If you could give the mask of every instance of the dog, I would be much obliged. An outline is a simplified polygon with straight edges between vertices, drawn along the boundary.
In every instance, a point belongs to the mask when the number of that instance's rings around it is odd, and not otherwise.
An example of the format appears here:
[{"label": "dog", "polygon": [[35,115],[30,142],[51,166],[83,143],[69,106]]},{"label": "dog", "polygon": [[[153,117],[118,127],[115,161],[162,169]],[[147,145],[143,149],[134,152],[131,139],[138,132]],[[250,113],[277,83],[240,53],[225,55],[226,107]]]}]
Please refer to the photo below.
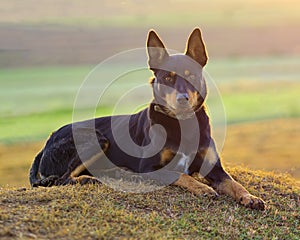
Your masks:
[{"label": "dog", "polygon": [[[224,170],[212,136],[210,123],[205,104],[207,93],[207,87],[202,72],[208,60],[206,48],[199,28],[195,28],[189,36],[184,54],[169,54],[162,41],[154,30],[149,31],[147,39],[148,68],[154,73],[150,83],[153,93],[153,98],[148,107],[133,115],[108,116],[71,124],[64,126],[52,134],[47,141],[45,146],[34,159],[29,175],[30,183],[32,187],[73,184],[100,183],[101,181],[91,173],[92,164],[106,162],[95,167],[105,171],[113,167],[122,168],[135,173],[147,174],[151,178],[156,179],[155,172],[165,169],[158,178],[163,178],[162,182],[182,187],[194,194],[200,196],[204,195],[215,196],[222,194],[229,195],[242,205],[251,209],[264,210],[265,204],[263,200],[250,194],[242,185],[237,182]],[[125,146],[132,144],[141,148],[140,152],[132,154],[118,144],[118,140]],[[198,181],[191,175],[203,171],[204,165],[205,178],[211,186]],[[123,135],[119,134],[127,125],[130,141],[121,139]],[[95,148],[91,142],[92,138],[101,147]]]}]

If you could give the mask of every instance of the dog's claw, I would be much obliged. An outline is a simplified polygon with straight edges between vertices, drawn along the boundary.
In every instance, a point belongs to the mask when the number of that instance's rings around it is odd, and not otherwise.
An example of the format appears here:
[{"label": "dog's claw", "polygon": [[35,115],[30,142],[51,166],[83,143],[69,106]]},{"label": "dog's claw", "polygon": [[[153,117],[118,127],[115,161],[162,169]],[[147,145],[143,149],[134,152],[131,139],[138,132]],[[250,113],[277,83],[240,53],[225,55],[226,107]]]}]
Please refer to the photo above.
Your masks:
[{"label": "dog's claw", "polygon": [[240,199],[240,203],[246,207],[252,209],[260,210],[264,210],[265,208],[265,204],[263,200],[257,197],[250,194],[248,194],[246,195],[241,197]]},{"label": "dog's claw", "polygon": [[213,197],[213,199],[217,199],[219,197],[219,193],[218,195],[217,191]]},{"label": "dog's claw", "polygon": [[32,187],[40,187],[38,186],[46,187],[50,187],[54,185],[56,180],[59,178],[57,175],[52,175],[43,179],[41,179],[37,181],[32,184]]},{"label": "dog's claw", "polygon": [[40,181],[35,181],[37,182],[32,183],[32,187],[36,188],[40,186]]},{"label": "dog's claw", "polygon": [[207,197],[211,197],[209,198],[215,199],[219,196],[217,192],[213,189],[211,187],[207,186],[207,188],[203,188],[202,186],[201,190],[200,188],[198,194],[196,194],[202,196]]}]

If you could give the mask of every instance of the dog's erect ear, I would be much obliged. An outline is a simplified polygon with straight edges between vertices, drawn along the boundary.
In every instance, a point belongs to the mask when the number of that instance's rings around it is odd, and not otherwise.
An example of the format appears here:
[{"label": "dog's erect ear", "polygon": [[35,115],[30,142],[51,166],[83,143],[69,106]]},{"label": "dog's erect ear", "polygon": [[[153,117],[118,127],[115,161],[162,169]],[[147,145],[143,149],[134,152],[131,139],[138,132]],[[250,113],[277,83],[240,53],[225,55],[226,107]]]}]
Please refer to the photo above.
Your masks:
[{"label": "dog's erect ear", "polygon": [[194,29],[189,38],[187,43],[186,52],[185,54],[189,56],[199,63],[203,68],[206,64],[208,59],[205,45],[202,38],[201,32],[199,28],[195,28],[197,29]]},{"label": "dog's erect ear", "polygon": [[147,42],[148,62],[150,69],[154,70],[155,69],[159,69],[160,64],[166,59],[169,55],[166,49],[161,40],[158,36],[154,30],[150,30],[148,34]]}]

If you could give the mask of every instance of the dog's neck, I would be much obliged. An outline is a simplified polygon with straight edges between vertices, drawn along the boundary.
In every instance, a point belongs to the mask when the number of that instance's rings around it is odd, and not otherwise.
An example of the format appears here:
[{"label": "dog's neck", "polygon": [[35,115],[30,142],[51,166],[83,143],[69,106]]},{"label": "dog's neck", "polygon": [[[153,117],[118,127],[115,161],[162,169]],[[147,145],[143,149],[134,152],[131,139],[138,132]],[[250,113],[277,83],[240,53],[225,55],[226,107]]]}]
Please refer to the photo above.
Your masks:
[{"label": "dog's neck", "polygon": [[[155,111],[155,112],[163,114],[168,117],[171,118],[178,120],[184,120],[182,119],[177,119],[176,116],[173,116],[167,113],[160,105],[155,103],[150,103],[153,104],[153,111]],[[205,107],[203,104],[195,113],[196,116],[198,111],[199,113],[200,109],[205,108]],[[186,121],[188,119],[187,117]],[[151,107],[150,108],[151,110]]]},{"label": "dog's neck", "polygon": [[178,123],[178,121],[176,118],[172,117],[166,113],[160,105],[154,102],[151,102],[148,109],[148,115],[151,124],[160,124],[164,125],[168,123]]},{"label": "dog's neck", "polygon": [[170,117],[175,118],[175,117],[170,116],[162,109],[160,105],[156,104],[154,104],[154,109],[153,107],[154,111],[161,113]]},{"label": "dog's neck", "polygon": [[[171,117],[164,112],[157,108],[155,103],[151,103],[148,109],[148,117],[150,121],[150,125],[158,124],[162,126],[166,132],[168,137],[168,143],[172,145],[169,146],[171,148],[175,146],[175,150],[180,144],[184,137],[186,143],[189,143],[189,141],[193,141],[200,137],[197,135],[201,134],[200,139],[201,144],[206,141],[208,141],[210,128],[208,118],[206,114],[205,108],[204,104],[200,110],[195,113],[195,117],[198,119],[193,119],[179,120],[175,118]],[[182,135],[181,131],[183,127],[184,130],[184,136],[180,136]],[[195,124],[199,124],[196,128]],[[195,130],[199,128],[199,132]],[[189,149],[188,146],[187,144],[187,149]]]},{"label": "dog's neck", "polygon": [[[156,124],[156,123],[160,124],[165,125],[179,124],[179,121],[188,121],[191,119],[180,120],[173,116],[171,116],[158,104],[154,102],[152,102],[149,107],[148,110],[148,114],[151,124]],[[195,113],[194,118],[195,116],[198,120],[201,110],[201,109],[205,109],[205,105],[204,105],[196,112]]]},{"label": "dog's neck", "polygon": [[[166,113],[162,107],[161,109],[161,106],[154,102],[151,102],[148,108],[148,117],[150,121],[150,125],[156,124],[160,124],[167,127],[171,127],[174,125],[178,125],[179,127],[179,121],[183,121],[183,122],[191,120],[192,119],[180,120],[179,120],[175,117],[173,117]],[[198,122],[203,126],[209,124],[207,112],[205,104],[203,104],[200,109],[196,112],[194,116],[196,117]]]}]

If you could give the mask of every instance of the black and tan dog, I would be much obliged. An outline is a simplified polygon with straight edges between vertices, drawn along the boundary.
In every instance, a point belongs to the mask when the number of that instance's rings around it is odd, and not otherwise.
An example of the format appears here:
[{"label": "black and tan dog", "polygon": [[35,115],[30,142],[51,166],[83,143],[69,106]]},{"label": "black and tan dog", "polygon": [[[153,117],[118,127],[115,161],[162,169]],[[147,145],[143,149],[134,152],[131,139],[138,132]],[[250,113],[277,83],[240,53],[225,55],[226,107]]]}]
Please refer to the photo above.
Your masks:
[{"label": "black and tan dog", "polygon": [[[93,162],[101,162],[104,158],[110,160],[112,166],[124,168],[137,173],[151,173],[167,168],[162,177],[166,177],[166,182],[183,187],[197,195],[208,195],[227,194],[246,207],[263,210],[264,206],[263,200],[250,194],[243,186],[235,181],[224,171],[212,137],[209,120],[204,103],[207,93],[205,80],[202,74],[202,69],[207,63],[207,52],[200,31],[197,27],[191,34],[188,40],[185,54],[179,54],[169,55],[161,40],[153,30],[149,32],[147,42],[147,49],[149,60],[149,66],[155,75],[151,82],[154,98],[147,108],[133,115],[104,117],[67,125],[53,133],[40,153],[36,156],[30,171],[30,182],[32,186],[47,186],[80,183],[99,182],[98,178],[94,177],[82,161]],[[116,132],[119,139],[118,129],[123,129],[127,120],[129,133],[132,142],[143,149],[152,144],[154,148],[159,150],[153,154],[130,154],[122,148],[116,139]],[[212,187],[195,180],[191,175],[200,172],[211,183]],[[91,142],[92,137],[90,135],[94,136],[101,147],[95,148]],[[74,137],[74,129],[80,129],[80,134]],[[126,145],[126,139],[122,143]],[[105,164],[100,165],[105,168]]]}]

